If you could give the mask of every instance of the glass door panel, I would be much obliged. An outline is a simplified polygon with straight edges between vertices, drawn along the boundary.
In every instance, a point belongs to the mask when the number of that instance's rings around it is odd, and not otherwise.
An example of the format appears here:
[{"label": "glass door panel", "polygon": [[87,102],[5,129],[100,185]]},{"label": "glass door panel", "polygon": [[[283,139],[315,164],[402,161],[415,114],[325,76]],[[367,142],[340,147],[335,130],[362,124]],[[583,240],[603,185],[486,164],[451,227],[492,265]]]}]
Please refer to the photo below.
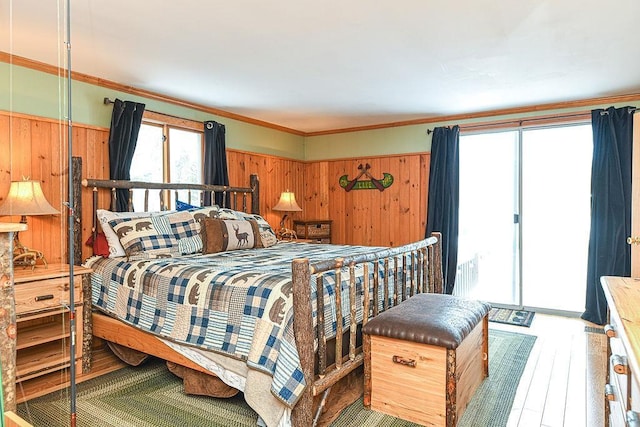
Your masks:
[{"label": "glass door panel", "polygon": [[584,299],[586,283],[588,245],[590,225],[590,195],[592,144],[592,125],[576,125],[523,131],[522,182],[522,293],[524,306],[575,312],[584,312]]},{"label": "glass door panel", "polygon": [[460,138],[460,197],[458,267],[454,294],[481,299],[501,304],[514,305],[519,303],[518,268],[518,230],[513,217],[518,211],[518,188],[517,184],[518,162],[518,131],[506,131],[488,134],[466,135]]}]

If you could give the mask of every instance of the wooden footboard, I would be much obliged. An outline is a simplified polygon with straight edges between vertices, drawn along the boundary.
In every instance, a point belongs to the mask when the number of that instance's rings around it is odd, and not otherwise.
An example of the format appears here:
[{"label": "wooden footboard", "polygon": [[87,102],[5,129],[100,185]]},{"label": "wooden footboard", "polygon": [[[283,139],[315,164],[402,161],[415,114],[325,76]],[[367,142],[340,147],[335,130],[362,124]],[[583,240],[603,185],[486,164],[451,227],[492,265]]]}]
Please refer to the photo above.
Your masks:
[{"label": "wooden footboard", "polygon": [[[293,426],[313,426],[318,425],[326,400],[334,385],[351,374],[363,364],[364,358],[361,346],[357,346],[358,324],[355,313],[360,310],[370,316],[363,316],[362,324],[366,324],[368,318],[373,317],[417,293],[428,292],[442,293],[443,284],[440,239],[440,234],[435,232],[432,237],[410,245],[312,264],[306,259],[294,260],[292,267],[293,281],[294,333],[307,387],[292,412]],[[328,272],[335,274],[336,283],[347,282],[350,305],[350,323],[347,328],[349,337],[348,352],[342,348],[342,340],[336,340],[334,354],[328,354],[323,312],[322,275]],[[318,308],[317,329],[313,327],[311,284],[312,276],[317,278],[317,302]],[[362,298],[356,298],[356,266],[363,268]],[[335,286],[336,316],[342,318],[341,286]],[[338,321],[336,336],[343,336],[343,325]],[[377,303],[380,299],[378,292],[382,292],[382,309]],[[316,357],[314,350],[316,341],[318,350],[316,371]],[[336,360],[333,364],[326,366],[329,359]],[[341,405],[348,406],[351,402],[342,401]],[[379,273],[382,264],[384,274]],[[332,408],[336,416],[340,412]],[[389,285],[392,276],[393,288]],[[322,419],[324,424],[331,420]],[[362,389],[362,381],[357,385]]]}]

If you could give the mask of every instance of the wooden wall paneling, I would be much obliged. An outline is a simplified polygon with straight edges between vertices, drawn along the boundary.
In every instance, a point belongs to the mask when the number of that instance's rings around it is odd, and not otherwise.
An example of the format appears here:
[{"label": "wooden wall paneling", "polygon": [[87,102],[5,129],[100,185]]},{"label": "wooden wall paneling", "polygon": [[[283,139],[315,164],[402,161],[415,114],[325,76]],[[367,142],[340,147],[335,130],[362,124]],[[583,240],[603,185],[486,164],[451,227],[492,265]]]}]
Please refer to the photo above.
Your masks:
[{"label": "wooden wall paneling", "polygon": [[[59,215],[47,218],[49,227],[44,237],[50,236],[50,247],[45,255],[49,262],[67,262],[63,259],[67,246],[65,229],[63,225],[66,212],[63,204],[66,200],[64,197],[65,193],[63,188],[65,184],[62,179],[66,162],[66,138],[67,126],[62,123],[49,123],[49,146],[42,151],[49,152],[51,166],[49,178],[51,182],[49,193],[45,193],[50,204],[60,211]],[[39,143],[36,139],[35,144]],[[51,257],[55,255],[55,259]]]},{"label": "wooden wall paneling", "polygon": [[[31,123],[28,119],[12,117],[10,127],[11,176],[11,180],[20,180],[24,177],[31,177],[31,153],[32,149],[31,144]],[[19,236],[21,243],[27,247],[32,244],[32,238],[31,234],[33,227],[33,217],[27,219],[27,231],[21,232]],[[8,222],[20,222],[20,216],[6,217]]]},{"label": "wooden wall paneling", "polygon": [[343,161],[332,161],[328,163],[329,169],[329,210],[330,214],[329,219],[333,220],[332,227],[332,243],[343,244],[347,241],[346,229],[351,220],[350,213],[347,212],[346,205],[346,196],[347,192],[339,185],[339,180],[342,175],[348,174],[349,178],[353,179],[353,173],[347,171],[347,162]]},{"label": "wooden wall paneling", "polygon": [[[74,140],[74,154],[83,158],[82,172],[83,178],[105,179],[109,179],[109,156],[108,145],[109,129],[97,129],[87,128],[84,137]],[[91,235],[93,219],[92,217],[93,193],[91,188],[82,188],[82,202],[83,210],[81,214],[82,218],[82,255],[84,260],[91,255],[92,251],[90,247],[84,244]],[[101,208],[109,208],[110,202],[110,195],[106,192],[100,192],[98,203]]]},{"label": "wooden wall paneling", "polygon": [[316,212],[315,216],[320,219],[324,219],[329,218],[329,171],[328,162],[320,162],[318,174],[316,181],[318,183],[317,204]]},{"label": "wooden wall paneling", "polygon": [[30,177],[31,171],[31,124],[30,120],[23,118],[14,118],[12,119],[11,134],[11,153],[12,161],[11,170],[12,180],[18,180],[24,177]]},{"label": "wooden wall paneling", "polygon": [[420,215],[419,219],[420,223],[420,228],[426,232],[426,224],[428,204],[429,175],[430,171],[430,153],[420,155],[420,169],[421,173],[420,180]]},{"label": "wooden wall paneling", "polygon": [[304,165],[304,189],[301,196],[304,201],[304,210],[301,216],[304,219],[330,219],[329,206],[329,191],[330,183],[328,161],[308,163]]},{"label": "wooden wall paneling", "polygon": [[303,185],[304,187],[303,192],[300,196],[296,195],[296,198],[303,199],[298,201],[299,204],[304,204],[304,213],[303,217],[306,218],[307,215],[314,215],[315,211],[319,209],[320,203],[318,200],[318,193],[311,185],[316,179],[319,168],[320,162],[305,164],[303,170]]},{"label": "wooden wall paneling", "polygon": [[[49,148],[51,145],[51,124],[46,122],[40,122],[36,120],[30,120],[31,128],[32,162],[30,175],[31,179],[40,181],[44,196],[54,209],[60,210],[60,205],[55,198],[52,197],[52,188],[54,185],[52,177],[52,164],[51,159],[53,151]],[[52,252],[52,239],[48,237],[53,222],[56,222],[57,216],[48,216],[39,216],[30,218],[31,226],[24,234],[28,234],[31,239],[31,243],[30,247],[42,251],[48,262],[54,254]]]},{"label": "wooden wall paneling", "polygon": [[411,221],[410,200],[412,195],[411,188],[411,181],[410,162],[408,157],[396,158],[397,169],[396,182],[398,190],[398,208],[397,213],[399,222],[395,231],[396,238],[393,244],[400,245],[410,242],[409,237],[412,233],[414,224]]},{"label": "wooden wall paneling", "polygon": [[4,199],[9,190],[11,178],[11,143],[10,145],[11,134],[10,130],[11,124],[10,116],[0,115],[0,149],[3,154],[0,158],[0,201],[4,201]]},{"label": "wooden wall paneling", "polygon": [[296,200],[301,208],[304,209],[300,212],[296,212],[291,215],[290,228],[293,228],[293,220],[305,218],[305,212],[308,208],[307,204],[305,201],[305,195],[304,174],[305,166],[302,162],[290,160],[291,173],[288,178],[290,183],[290,188],[296,196]]},{"label": "wooden wall paneling", "polygon": [[402,226],[409,226],[402,221],[400,204],[402,179],[400,174],[402,158],[396,157],[388,157],[378,163],[380,169],[377,173],[390,173],[394,178],[393,184],[384,190],[385,196],[385,201],[384,205],[386,208],[382,214],[379,226],[379,232],[377,245],[394,246],[398,245],[399,231]]},{"label": "wooden wall paneling", "polygon": [[[340,244],[351,244],[396,246],[423,238],[425,228],[429,154],[424,153],[398,156],[390,156],[367,158],[341,159],[333,161],[307,163],[304,178],[306,211],[303,217],[310,220],[309,214],[325,212],[332,221],[332,242]],[[368,164],[373,178],[382,178],[384,173],[391,173],[394,177],[394,184],[381,192],[374,189],[345,191],[338,183],[340,176],[347,175],[349,179],[353,179],[359,174],[358,165]],[[316,194],[323,185],[313,182],[316,177],[326,176],[327,202],[321,209],[318,205],[320,201]],[[326,164],[327,173],[319,172],[320,164]]]},{"label": "wooden wall paneling", "polygon": [[[84,141],[74,141],[74,154],[83,158],[82,171],[83,178],[105,179],[109,179],[109,164],[108,141],[109,131],[105,129],[87,129],[86,136]],[[82,201],[83,211],[78,214],[82,216],[82,255],[84,260],[91,255],[91,248],[84,244],[92,233],[92,224],[93,220],[92,216],[93,196],[91,188],[82,188]],[[99,198],[99,205],[104,208],[108,208],[110,201],[109,195],[103,191]],[[83,145],[82,150],[80,150],[80,145]]]},{"label": "wooden wall paneling", "polygon": [[[261,204],[260,209],[261,214],[270,224],[274,229],[278,228],[283,214],[272,210],[273,206],[278,202],[281,192],[288,189],[296,194],[296,199],[304,210],[304,162],[267,155],[256,154],[233,150],[227,150],[227,159],[230,185],[249,186],[249,174],[258,174],[260,181]],[[294,219],[300,217],[305,213],[303,212],[291,214],[287,223],[290,228]]]},{"label": "wooden wall paneling", "polygon": [[[393,239],[393,232],[398,220],[391,207],[393,203],[393,185],[385,189],[382,194],[378,190],[374,190],[380,194],[380,200],[378,204],[377,214],[373,219],[374,222],[372,226],[375,238],[372,242],[373,245],[379,245],[383,246],[392,245]],[[392,173],[396,169],[391,166],[393,158],[379,158],[373,171],[371,172],[374,177],[378,179],[382,178],[384,173]],[[394,174],[394,179],[397,177]]]},{"label": "wooden wall paneling", "polygon": [[[349,237],[349,241],[354,242],[359,242],[356,244],[368,244],[366,232],[370,219],[368,213],[371,207],[375,204],[373,194],[366,194],[371,190],[354,190],[346,194],[346,202],[351,213],[351,224],[348,228]],[[354,174],[360,172],[356,166],[365,162],[360,159],[350,162]],[[366,179],[364,176],[360,179]]]}]

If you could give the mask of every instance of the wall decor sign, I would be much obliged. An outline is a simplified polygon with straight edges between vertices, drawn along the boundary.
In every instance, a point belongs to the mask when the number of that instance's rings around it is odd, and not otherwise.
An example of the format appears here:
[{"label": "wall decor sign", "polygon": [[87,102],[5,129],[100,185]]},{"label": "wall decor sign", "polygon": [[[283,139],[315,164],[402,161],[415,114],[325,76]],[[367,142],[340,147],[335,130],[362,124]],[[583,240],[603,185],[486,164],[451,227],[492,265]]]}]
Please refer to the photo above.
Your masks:
[{"label": "wall decor sign", "polygon": [[[359,174],[354,179],[350,180],[348,179],[348,175],[344,175],[339,178],[339,185],[348,192],[355,189],[376,189],[382,192],[386,188],[392,185],[394,179],[392,175],[388,173],[383,173],[383,178],[379,179],[373,177],[369,171],[370,166],[367,162],[363,167],[362,163],[358,165]],[[359,179],[364,176],[370,179]]]}]

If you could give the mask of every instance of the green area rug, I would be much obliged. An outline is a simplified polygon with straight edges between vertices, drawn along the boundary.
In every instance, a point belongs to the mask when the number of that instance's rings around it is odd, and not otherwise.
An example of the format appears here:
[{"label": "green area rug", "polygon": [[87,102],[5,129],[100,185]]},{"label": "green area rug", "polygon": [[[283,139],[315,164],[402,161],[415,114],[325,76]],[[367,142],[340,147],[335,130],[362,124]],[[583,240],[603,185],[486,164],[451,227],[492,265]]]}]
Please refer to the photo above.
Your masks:
[{"label": "green area rug", "polygon": [[500,308],[492,308],[489,314],[489,321],[506,324],[529,327],[534,319],[535,312],[523,310]]},{"label": "green area rug", "polygon": [[[255,427],[257,415],[244,401],[241,393],[230,399],[216,399],[205,397],[184,395],[182,391],[182,381],[169,372],[162,361],[154,360],[136,368],[126,368],[77,385],[77,425],[81,427],[113,426],[118,427],[205,427]],[[480,386],[459,423],[458,427],[486,426],[495,427],[506,426],[517,387],[531,350],[535,342],[535,336],[495,330],[489,330],[489,363],[490,375]],[[69,402],[66,390],[38,398],[18,406],[18,414],[37,427],[60,427],[69,425]],[[404,427],[417,425],[364,409],[361,399],[346,409],[334,423],[334,427],[357,427],[361,426],[386,427]]]}]

